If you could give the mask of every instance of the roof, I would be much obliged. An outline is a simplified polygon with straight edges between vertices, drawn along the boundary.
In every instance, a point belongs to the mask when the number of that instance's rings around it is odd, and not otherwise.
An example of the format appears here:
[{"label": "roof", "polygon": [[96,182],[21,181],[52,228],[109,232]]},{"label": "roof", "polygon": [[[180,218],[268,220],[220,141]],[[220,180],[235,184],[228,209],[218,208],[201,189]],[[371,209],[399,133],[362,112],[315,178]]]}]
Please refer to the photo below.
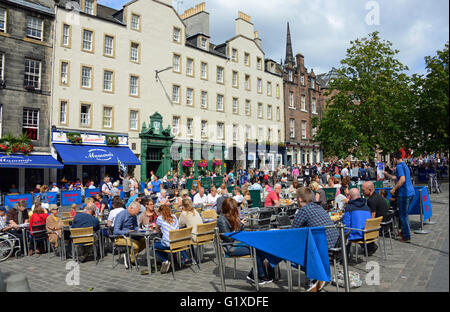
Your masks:
[{"label": "roof", "polygon": [[[97,4],[97,13],[95,17],[111,22],[122,25],[127,25],[117,18],[114,16],[122,16],[121,14],[117,14],[122,10],[118,10],[99,4]],[[79,4],[73,1],[69,0],[60,0],[58,4],[57,3],[58,7],[68,10],[69,10],[73,9],[74,8],[70,5],[75,3],[76,5],[80,5]],[[79,9],[80,10],[80,14],[89,15],[81,11],[81,8],[76,8],[75,10]]]},{"label": "roof", "polygon": [[336,68],[332,67],[332,69],[327,73],[325,73],[317,75],[316,79],[317,79],[322,88],[329,88],[329,82],[333,79],[345,77],[345,76],[339,73]]},{"label": "roof", "polygon": [[36,11],[53,16],[54,16],[54,11],[53,7],[48,7],[38,3],[22,0],[6,0],[7,2]]}]

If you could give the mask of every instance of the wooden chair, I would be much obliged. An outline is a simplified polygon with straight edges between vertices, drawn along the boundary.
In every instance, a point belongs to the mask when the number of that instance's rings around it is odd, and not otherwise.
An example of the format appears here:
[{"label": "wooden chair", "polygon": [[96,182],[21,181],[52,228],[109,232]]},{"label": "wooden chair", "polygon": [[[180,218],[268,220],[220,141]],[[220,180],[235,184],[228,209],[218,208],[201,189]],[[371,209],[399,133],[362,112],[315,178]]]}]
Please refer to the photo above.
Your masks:
[{"label": "wooden chair", "polygon": [[94,253],[94,258],[96,262],[96,266],[98,264],[97,257],[96,243],[96,239],[95,235],[93,231],[93,227],[88,227],[86,228],[70,228],[72,243],[72,252],[75,257],[76,254],[77,263],[78,261],[78,252],[76,248],[75,248],[77,245],[82,246],[92,246]]},{"label": "wooden chair", "polygon": [[201,252],[200,253],[201,246],[202,246],[208,243],[213,243],[215,250],[214,239],[214,230],[217,225],[217,222],[209,222],[211,223],[199,224],[197,226],[197,231],[196,233],[192,233],[192,242],[196,245],[197,255],[197,261],[199,269],[200,267],[200,263],[202,259]]},{"label": "wooden chair", "polygon": [[70,226],[72,221],[73,221],[73,218],[62,218],[63,224],[65,226]]},{"label": "wooden chair", "polygon": [[381,223],[383,219],[383,217],[380,217],[376,218],[366,219],[366,222],[365,227],[363,230],[359,229],[354,229],[352,228],[351,230],[363,232],[363,240],[353,240],[349,242],[356,244],[355,246],[356,252],[356,262],[358,258],[358,248],[359,244],[364,244],[366,264],[368,260],[368,257],[367,244],[371,243],[375,243],[378,239],[380,232],[381,227]]},{"label": "wooden chair", "polygon": [[70,212],[62,212],[62,218],[71,218]]},{"label": "wooden chair", "polygon": [[210,210],[206,210],[201,213],[202,218],[205,219],[216,219],[217,221],[217,216],[218,218],[216,211],[213,209],[208,209]]},{"label": "wooden chair", "polygon": [[[183,229],[175,230],[169,232],[169,250],[155,249],[161,252],[169,253],[171,258],[171,263],[173,279],[175,280],[175,267],[173,259],[173,254],[183,251],[188,250],[190,251],[192,261],[195,265],[195,260],[193,256],[192,243],[192,236],[191,238],[192,230],[192,226]],[[179,266],[181,269],[181,262]]]},{"label": "wooden chair", "polygon": [[175,215],[178,220],[182,212],[180,210],[179,212],[175,212]]}]

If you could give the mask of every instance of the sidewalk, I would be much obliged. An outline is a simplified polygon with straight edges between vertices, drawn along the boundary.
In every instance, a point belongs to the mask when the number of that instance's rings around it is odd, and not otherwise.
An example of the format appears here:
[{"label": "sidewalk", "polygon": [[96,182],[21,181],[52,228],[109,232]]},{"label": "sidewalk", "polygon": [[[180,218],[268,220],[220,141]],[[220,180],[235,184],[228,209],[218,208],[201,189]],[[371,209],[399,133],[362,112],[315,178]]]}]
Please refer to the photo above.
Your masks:
[{"label": "sidewalk", "polygon": [[[218,268],[211,259],[215,249],[210,244],[206,249],[205,256],[206,262],[201,264],[201,272],[197,267],[176,269],[176,280],[174,281],[171,273],[163,275],[159,273],[145,276],[134,270],[126,271],[121,263],[112,269],[112,257],[109,253],[96,267],[94,260],[80,264],[80,284],[72,286],[66,283],[66,279],[72,268],[68,266],[53,254],[36,255],[17,259],[13,258],[1,263],[0,268],[3,273],[23,272],[27,275],[31,289],[35,292],[60,291],[86,292],[92,287],[94,292],[126,291],[137,292],[170,292],[177,291],[200,292],[213,292],[222,291]],[[363,285],[359,288],[351,289],[352,292],[427,292],[432,291],[449,292],[448,280],[449,274],[448,260],[449,232],[449,184],[442,184],[443,194],[431,194],[434,225],[425,225],[424,230],[430,230],[430,234],[415,234],[414,230],[420,229],[420,216],[410,216],[412,232],[412,243],[408,244],[393,240],[394,253],[392,254],[388,237],[386,241],[387,260],[382,259],[383,246],[382,241],[378,243],[379,247],[376,253],[368,259],[379,264],[379,285],[368,285],[366,281],[365,262],[350,266],[349,271],[359,272]],[[233,276],[233,261],[226,258],[226,290],[230,292],[254,292],[255,288],[245,280],[251,265],[250,259],[237,260],[236,280]],[[261,292],[288,292],[286,265],[281,263],[281,280],[261,286]],[[293,270],[294,291],[298,291],[297,285],[298,279],[297,271]],[[324,288],[324,292],[336,292],[336,287],[330,284]],[[145,255],[141,262],[141,269],[146,268]],[[300,280],[304,280],[303,273]]]}]

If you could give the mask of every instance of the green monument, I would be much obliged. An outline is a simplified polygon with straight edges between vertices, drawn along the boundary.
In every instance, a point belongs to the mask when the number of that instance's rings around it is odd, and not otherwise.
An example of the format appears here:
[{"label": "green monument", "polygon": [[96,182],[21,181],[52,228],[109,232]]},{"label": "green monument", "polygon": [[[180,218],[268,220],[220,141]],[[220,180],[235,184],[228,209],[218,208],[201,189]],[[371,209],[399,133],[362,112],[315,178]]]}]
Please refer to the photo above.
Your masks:
[{"label": "green monument", "polygon": [[141,181],[148,181],[150,178],[150,172],[152,171],[161,178],[168,172],[171,170],[171,148],[174,138],[171,133],[170,125],[165,129],[163,128],[162,117],[157,111],[150,118],[150,123],[148,127],[143,122],[142,130],[138,137],[141,139]]}]

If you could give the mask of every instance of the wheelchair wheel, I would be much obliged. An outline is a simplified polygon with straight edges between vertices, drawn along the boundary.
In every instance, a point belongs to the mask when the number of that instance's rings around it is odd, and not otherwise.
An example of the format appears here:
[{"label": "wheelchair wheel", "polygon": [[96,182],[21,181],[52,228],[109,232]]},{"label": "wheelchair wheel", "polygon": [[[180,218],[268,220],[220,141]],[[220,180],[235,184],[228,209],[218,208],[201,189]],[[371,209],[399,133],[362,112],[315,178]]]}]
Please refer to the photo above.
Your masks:
[{"label": "wheelchair wheel", "polygon": [[19,250],[18,249],[15,253],[15,255],[16,259],[22,256],[23,256],[22,252]]},{"label": "wheelchair wheel", "polygon": [[8,238],[4,237],[0,237],[0,262],[4,261],[9,258],[12,253],[14,248],[14,244]]}]

